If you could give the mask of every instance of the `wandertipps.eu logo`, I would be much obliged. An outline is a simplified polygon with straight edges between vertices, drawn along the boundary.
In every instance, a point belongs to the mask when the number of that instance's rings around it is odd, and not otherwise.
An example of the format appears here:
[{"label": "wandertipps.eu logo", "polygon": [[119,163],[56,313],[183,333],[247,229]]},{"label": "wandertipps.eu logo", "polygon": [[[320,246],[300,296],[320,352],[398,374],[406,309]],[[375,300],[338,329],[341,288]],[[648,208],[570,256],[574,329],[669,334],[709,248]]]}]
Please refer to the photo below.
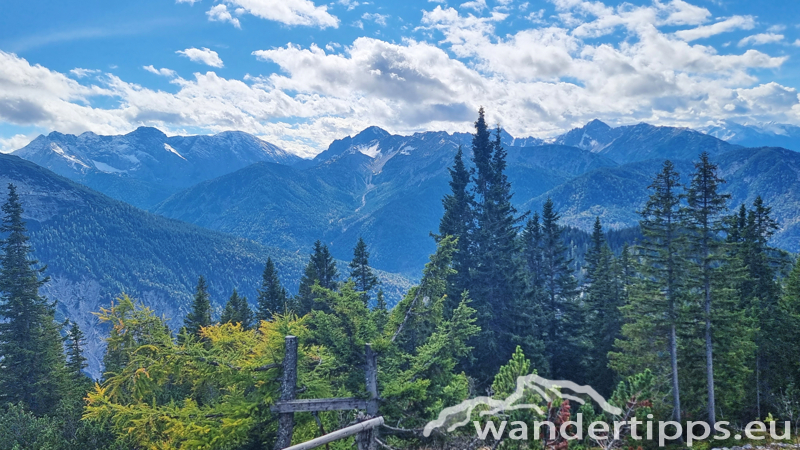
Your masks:
[{"label": "wandertipps.eu logo", "polygon": [[719,421],[712,425],[702,421],[688,421],[684,432],[683,424],[675,421],[653,421],[649,388],[654,383],[650,371],[621,384],[609,402],[591,387],[564,380],[549,380],[534,374],[517,377],[515,391],[501,400],[488,396],[470,399],[440,412],[437,418],[426,425],[422,433],[427,437],[435,430],[448,433],[467,432],[473,427],[477,438],[483,440],[489,439],[536,440],[544,443],[545,448],[555,450],[566,449],[570,440],[582,441],[607,449],[619,448],[627,439],[655,441],[662,447],[670,441],[683,439],[687,445],[710,438],[716,440],[739,439],[763,440],[769,435],[774,440],[791,440],[791,423],[784,421],[781,433],[777,421],[770,421],[769,425],[758,421],[749,423],[738,432],[732,432],[728,421]]}]

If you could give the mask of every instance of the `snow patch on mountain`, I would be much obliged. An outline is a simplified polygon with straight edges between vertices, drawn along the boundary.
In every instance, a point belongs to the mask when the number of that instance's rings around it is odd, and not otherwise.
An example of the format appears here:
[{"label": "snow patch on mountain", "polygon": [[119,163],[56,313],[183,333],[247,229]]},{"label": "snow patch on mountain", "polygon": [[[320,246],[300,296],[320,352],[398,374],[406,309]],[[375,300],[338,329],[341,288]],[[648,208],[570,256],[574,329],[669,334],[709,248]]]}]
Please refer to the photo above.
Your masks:
[{"label": "snow patch on mountain", "polygon": [[97,170],[106,173],[126,173],[125,170],[118,169],[100,161],[92,160],[92,162]]},{"label": "snow patch on mountain", "polygon": [[185,160],[187,159],[182,156],[182,155],[171,146],[169,144],[165,143],[164,144],[165,151],[166,150],[172,153]]},{"label": "snow patch on mountain", "polygon": [[363,145],[355,147],[355,150],[371,158],[377,158],[381,152],[379,148],[379,142],[376,141],[369,146]]}]

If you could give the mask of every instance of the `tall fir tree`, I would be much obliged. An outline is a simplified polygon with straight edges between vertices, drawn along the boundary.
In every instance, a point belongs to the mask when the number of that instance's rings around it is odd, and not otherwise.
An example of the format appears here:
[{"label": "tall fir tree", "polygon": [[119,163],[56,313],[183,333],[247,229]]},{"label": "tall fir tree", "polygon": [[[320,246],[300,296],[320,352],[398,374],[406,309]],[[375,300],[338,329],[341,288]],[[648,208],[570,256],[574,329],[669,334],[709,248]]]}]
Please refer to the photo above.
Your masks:
[{"label": "tall fir tree", "polygon": [[314,244],[313,252],[311,255],[303,276],[300,281],[298,295],[295,302],[298,314],[302,316],[316,309],[326,309],[325,305],[317,302],[317,296],[313,291],[313,286],[318,283],[322,288],[334,290],[337,287],[338,271],[336,264],[327,247],[318,240]]},{"label": "tall fir tree", "polygon": [[350,271],[350,278],[354,281],[356,291],[362,292],[362,299],[366,305],[369,305],[370,295],[369,293],[380,283],[369,264],[369,253],[365,241],[360,237],[354,249],[354,256],[349,265]]},{"label": "tall fir tree", "polygon": [[68,376],[74,381],[79,381],[87,378],[83,371],[88,366],[87,359],[83,353],[83,349],[86,343],[84,334],[76,322],[71,322],[66,337],[66,350],[67,362],[66,367]]},{"label": "tall fir tree", "polygon": [[458,238],[456,252],[453,258],[453,268],[456,272],[448,280],[448,304],[449,310],[456,307],[463,292],[470,287],[470,269],[473,265],[472,260],[472,234],[474,230],[474,224],[472,208],[474,197],[469,189],[470,173],[464,162],[462,149],[459,145],[452,167],[448,169],[451,178],[449,183],[451,192],[442,199],[444,213],[440,222],[438,240],[446,236],[453,236]]},{"label": "tall fir tree", "polygon": [[488,381],[514,351],[514,317],[512,313],[522,294],[524,287],[520,280],[518,224],[521,220],[511,202],[513,194],[505,173],[506,165],[506,153],[501,143],[499,126],[493,140],[486,124],[483,109],[480,109],[473,137],[473,160],[476,170],[473,178],[475,195],[473,202],[477,228],[472,241],[473,245],[471,279],[469,289],[481,331],[473,340],[477,355],[475,368],[473,374],[480,380]]},{"label": "tall fir tree", "polygon": [[717,175],[717,166],[710,162],[708,152],[703,152],[700,156],[700,161],[695,164],[695,170],[686,196],[688,205],[686,217],[692,246],[691,253],[700,275],[704,321],[704,337],[705,345],[708,423],[712,426],[716,423],[716,409],[714,381],[712,323],[712,284],[716,269],[723,262],[724,254],[720,248],[719,234],[724,228],[724,214],[727,209],[727,202],[730,196],[719,192],[720,185],[726,182]]},{"label": "tall fir tree", "polygon": [[588,348],[582,361],[587,375],[587,382],[604,395],[610,395],[618,381],[613,370],[609,367],[608,354],[613,351],[616,340],[621,338],[621,324],[619,307],[623,306],[621,265],[615,261],[604,235],[600,218],[597,216],[593,229],[591,243],[586,255],[586,281],[584,309],[585,324],[584,335],[588,338],[584,342]]},{"label": "tall fir tree", "polygon": [[[638,368],[632,360],[650,361],[651,367],[659,366],[659,370],[665,369],[669,373],[672,397],[672,416],[675,421],[681,421],[680,387],[678,365],[678,326],[681,320],[682,295],[685,287],[686,263],[684,256],[686,247],[682,216],[681,200],[683,187],[672,162],[667,159],[649,187],[651,194],[641,214],[640,227],[645,238],[637,249],[641,262],[639,269],[642,275],[635,295],[630,296],[625,312],[628,323],[622,327],[625,339],[618,341],[624,355],[617,354],[615,365],[618,371],[629,372]],[[660,365],[659,346],[665,344],[669,359],[664,368]]]},{"label": "tall fir tree", "polygon": [[39,288],[47,282],[48,278],[40,278],[45,268],[36,268],[39,262],[31,258],[32,253],[25,223],[22,218],[23,210],[16,187],[9,183],[7,201],[2,207],[3,216],[0,230],[5,236],[2,242],[2,258],[0,262],[0,354],[3,358],[0,367],[0,401],[12,403],[20,402],[38,416],[53,412],[64,394],[66,378],[66,364],[59,324],[55,322],[55,303],[50,302],[39,294]]},{"label": "tall fir tree", "polygon": [[210,295],[208,292],[208,287],[205,278],[201,275],[198,279],[191,310],[187,315],[184,321],[184,326],[187,332],[192,334],[198,336],[202,327],[206,327],[212,324]]},{"label": "tall fir tree", "polygon": [[282,287],[277,270],[271,258],[269,256],[262,275],[262,281],[261,286],[258,290],[256,317],[257,321],[270,320],[277,314],[284,312],[288,307],[287,303],[288,299],[287,291]]},{"label": "tall fir tree", "polygon": [[239,323],[245,331],[253,327],[253,313],[249,306],[246,297],[239,295],[235,288],[231,296],[226,304],[220,319],[220,323]]},{"label": "tall fir tree", "polygon": [[556,211],[552,199],[548,198],[543,207],[541,232],[542,283],[544,292],[543,316],[545,320],[546,335],[544,339],[545,349],[551,372],[551,376],[557,379],[570,379],[579,382],[583,381],[578,359],[581,336],[576,336],[571,330],[583,330],[582,316],[576,302],[577,292],[577,281],[570,266],[572,261],[568,258],[568,250],[563,237],[563,228],[559,224],[560,216]]}]

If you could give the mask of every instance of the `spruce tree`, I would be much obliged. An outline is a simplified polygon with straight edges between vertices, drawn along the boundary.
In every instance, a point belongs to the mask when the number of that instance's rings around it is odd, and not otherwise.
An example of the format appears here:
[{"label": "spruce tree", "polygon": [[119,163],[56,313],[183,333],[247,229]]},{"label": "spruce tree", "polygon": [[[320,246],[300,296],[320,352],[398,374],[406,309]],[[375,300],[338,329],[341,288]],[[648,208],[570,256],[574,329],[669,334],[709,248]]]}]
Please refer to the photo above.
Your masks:
[{"label": "spruce tree", "polygon": [[318,283],[322,287],[326,289],[335,289],[337,286],[338,272],[336,264],[327,247],[318,240],[314,243],[314,248],[307,265],[303,276],[300,281],[298,295],[296,299],[297,313],[302,316],[316,309],[326,309],[325,305],[316,301],[317,295],[313,293],[313,286]]},{"label": "spruce tree", "polygon": [[448,169],[451,178],[449,183],[451,192],[442,199],[444,213],[440,221],[438,241],[445,236],[454,236],[458,238],[456,253],[453,258],[453,268],[457,272],[449,278],[448,297],[448,305],[451,309],[455,307],[461,297],[461,293],[470,287],[470,269],[473,265],[472,260],[472,235],[474,228],[472,206],[474,198],[469,190],[470,174],[464,163],[462,149],[459,145],[452,167]]},{"label": "spruce tree", "polygon": [[[648,327],[638,327],[639,331],[650,333],[650,337],[662,333],[667,345],[669,356],[668,368],[671,380],[673,420],[681,421],[680,391],[678,365],[678,325],[680,321],[681,300],[685,282],[686,264],[684,256],[685,248],[685,235],[682,229],[682,216],[681,199],[683,187],[672,162],[667,159],[649,187],[651,194],[641,214],[640,226],[645,239],[637,250],[642,260],[641,271],[643,275],[642,286],[637,297],[631,299],[632,303],[628,309],[628,318],[641,325],[648,323]],[[629,339],[648,339],[646,335],[633,336],[628,334]],[[627,342],[629,349],[637,347],[637,342]],[[629,330],[637,329],[634,325]]]},{"label": "spruce tree", "polygon": [[710,162],[708,152],[703,152],[700,156],[700,161],[695,164],[695,172],[686,196],[688,205],[686,216],[693,248],[692,253],[697,264],[701,282],[705,326],[704,335],[705,345],[708,423],[713,426],[716,422],[713,357],[712,321],[712,285],[715,269],[722,261],[723,255],[720,249],[718,236],[724,227],[724,214],[729,195],[719,193],[719,186],[726,181],[717,176],[717,166]]},{"label": "spruce tree", "polygon": [[3,216],[0,230],[5,236],[2,242],[2,258],[0,262],[0,353],[2,360],[0,367],[0,402],[16,403],[21,402],[36,415],[48,414],[54,411],[64,393],[66,372],[64,350],[60,333],[60,325],[55,322],[55,305],[39,294],[39,288],[47,282],[48,278],[39,278],[45,268],[36,268],[38,261],[31,259],[32,250],[28,243],[27,229],[22,217],[23,210],[15,185],[9,184],[7,201],[2,208]]},{"label": "spruce tree", "polygon": [[236,289],[234,289],[232,294],[225,306],[220,321],[222,323],[239,323],[245,331],[253,327],[253,314],[245,297],[239,295]]},{"label": "spruce tree", "polygon": [[360,237],[354,249],[354,256],[349,265],[350,269],[350,277],[355,283],[355,287],[356,291],[362,292],[361,298],[367,306],[370,298],[369,292],[380,283],[369,264],[369,253],[364,239]]},{"label": "spruce tree", "polygon": [[552,199],[548,198],[543,207],[541,232],[542,248],[542,266],[543,286],[545,298],[544,312],[546,335],[544,342],[552,377],[559,379],[570,379],[580,383],[579,375],[584,371],[579,369],[576,355],[580,354],[577,340],[582,336],[574,336],[570,331],[573,327],[582,330],[582,317],[576,303],[577,291],[577,282],[570,267],[571,261],[568,257],[568,250],[562,235],[563,229],[558,223],[560,216],[555,210]]},{"label": "spruce tree", "polygon": [[210,296],[208,292],[208,287],[205,278],[201,275],[198,280],[191,309],[184,320],[184,326],[187,332],[197,336],[201,328],[209,326],[212,322],[211,313],[211,307]]},{"label": "spruce tree", "polygon": [[269,321],[277,314],[287,310],[287,300],[288,298],[286,290],[282,287],[276,268],[269,256],[262,275],[262,281],[261,288],[258,290],[256,320],[260,321],[265,320]]},{"label": "spruce tree", "polygon": [[583,332],[588,338],[585,343],[589,346],[582,361],[587,374],[587,382],[600,392],[609,396],[616,386],[616,376],[609,366],[608,354],[613,351],[616,340],[620,338],[621,324],[619,308],[622,306],[621,265],[616,262],[605,238],[599,217],[595,220],[590,247],[586,255],[586,298],[584,306],[585,321],[588,325]]},{"label": "spruce tree", "polygon": [[505,173],[506,165],[506,153],[501,143],[499,126],[492,140],[481,108],[473,137],[473,160],[476,170],[473,178],[475,196],[473,202],[477,228],[472,242],[473,246],[471,279],[469,291],[481,330],[480,334],[474,338],[478,364],[474,375],[480,379],[489,379],[514,351],[514,312],[525,287],[520,279],[518,224],[521,220],[511,202],[513,194]]},{"label": "spruce tree", "polygon": [[68,376],[75,382],[83,381],[87,376],[82,371],[89,365],[86,363],[87,359],[83,354],[83,348],[85,345],[85,337],[83,333],[76,322],[71,322],[70,328],[68,329],[66,338],[66,351],[67,361],[66,368]]}]

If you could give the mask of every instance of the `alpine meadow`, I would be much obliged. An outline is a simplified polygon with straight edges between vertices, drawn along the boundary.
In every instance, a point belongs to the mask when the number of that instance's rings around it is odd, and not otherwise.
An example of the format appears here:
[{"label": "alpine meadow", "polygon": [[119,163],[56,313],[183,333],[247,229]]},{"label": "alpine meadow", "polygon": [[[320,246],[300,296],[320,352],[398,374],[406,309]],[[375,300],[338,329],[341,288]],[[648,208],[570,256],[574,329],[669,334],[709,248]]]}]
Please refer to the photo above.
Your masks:
[{"label": "alpine meadow", "polygon": [[217,0],[70,2],[8,0],[0,6],[0,450],[405,450],[800,450],[800,26],[800,2],[784,0],[477,0],[473,1]]}]

